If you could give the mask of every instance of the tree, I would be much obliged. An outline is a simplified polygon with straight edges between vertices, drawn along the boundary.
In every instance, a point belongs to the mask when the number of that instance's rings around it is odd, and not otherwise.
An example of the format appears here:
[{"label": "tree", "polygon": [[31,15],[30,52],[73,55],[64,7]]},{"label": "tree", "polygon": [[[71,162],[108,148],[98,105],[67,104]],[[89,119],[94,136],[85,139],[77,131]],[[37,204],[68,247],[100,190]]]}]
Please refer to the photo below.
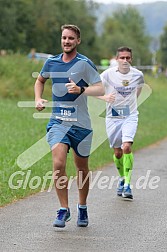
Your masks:
[{"label": "tree", "polygon": [[82,42],[79,48],[80,52],[92,58],[92,60],[97,59],[96,38],[95,24],[96,20],[93,9],[95,5],[93,1],[79,0],[68,0],[64,1],[60,0],[51,0],[47,1],[35,0],[1,0],[0,3],[1,14],[0,19],[0,49],[12,50],[14,52],[19,51],[23,53],[29,52],[31,48],[35,48],[39,52],[58,54],[61,50],[60,42],[61,32],[60,26],[66,23],[76,24],[81,28]]},{"label": "tree", "polygon": [[7,49],[11,48],[11,50],[14,46],[14,43],[16,43],[12,40],[18,40],[17,35],[16,33],[15,35],[16,21],[16,9],[13,3],[13,1],[7,0],[1,0],[0,3],[0,8],[1,12],[0,19],[0,48],[3,49]]},{"label": "tree", "polygon": [[75,24],[79,26],[81,30],[82,42],[79,48],[80,52],[87,55],[94,58],[96,58],[92,56],[96,54],[92,50],[92,48],[95,44],[96,37],[95,26],[96,18],[92,15],[94,6],[92,2],[88,2],[84,0],[78,0],[80,1],[72,0],[68,0],[64,1],[60,0],[55,0],[45,1],[42,5],[40,4],[41,0],[34,0],[34,9],[33,16],[35,16],[35,26],[31,28],[31,33],[28,34],[28,38],[27,43],[30,42],[29,47],[34,47],[41,51],[50,53],[54,54],[59,53],[61,49],[60,42],[61,33],[60,26],[66,23],[70,24]]},{"label": "tree", "polygon": [[100,39],[103,46],[102,50],[104,53],[104,57],[110,57],[115,54],[118,47],[123,46],[128,46],[132,48],[134,53],[134,64],[137,65],[142,64],[142,65],[151,63],[151,55],[149,51],[149,43],[150,41],[148,36],[146,35],[145,28],[144,18],[140,16],[136,9],[129,5],[128,7],[122,7],[115,12],[114,12],[112,17],[107,18],[104,23],[104,30]]},{"label": "tree", "polygon": [[160,50],[159,48],[160,60],[161,62],[164,67],[167,67],[167,24],[164,28],[163,33],[160,37]]},{"label": "tree", "polygon": [[1,0],[0,3],[1,14],[0,19],[0,48],[3,49],[15,51],[20,51],[24,50],[25,47],[26,49],[26,41],[27,29],[30,24],[31,24],[32,20],[31,12],[32,8],[30,8],[31,4],[32,3],[27,0]]}]

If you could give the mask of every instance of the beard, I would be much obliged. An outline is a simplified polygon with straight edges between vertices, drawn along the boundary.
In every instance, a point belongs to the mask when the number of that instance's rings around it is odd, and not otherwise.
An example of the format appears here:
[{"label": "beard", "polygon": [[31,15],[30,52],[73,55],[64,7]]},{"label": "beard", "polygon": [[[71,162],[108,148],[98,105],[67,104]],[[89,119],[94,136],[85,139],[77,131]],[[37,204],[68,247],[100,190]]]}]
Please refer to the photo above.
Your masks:
[{"label": "beard", "polygon": [[63,52],[66,52],[64,53],[69,54],[76,50],[76,46],[72,47],[71,47],[67,49],[63,48]]}]

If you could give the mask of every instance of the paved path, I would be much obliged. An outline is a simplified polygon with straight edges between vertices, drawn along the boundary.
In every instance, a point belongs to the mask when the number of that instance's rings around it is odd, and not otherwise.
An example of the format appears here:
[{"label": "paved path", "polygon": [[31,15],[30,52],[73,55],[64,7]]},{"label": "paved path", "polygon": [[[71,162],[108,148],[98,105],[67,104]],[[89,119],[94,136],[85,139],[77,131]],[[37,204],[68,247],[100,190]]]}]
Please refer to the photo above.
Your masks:
[{"label": "paved path", "polygon": [[[114,252],[166,252],[167,250],[167,189],[167,139],[135,153],[135,160],[132,183],[134,186],[133,190],[134,198],[133,202],[126,201],[116,196],[115,192],[116,182],[112,186],[111,176],[117,177],[116,169],[113,164],[104,168],[98,179],[99,171],[93,173],[92,183],[96,178],[97,180],[90,192],[88,200],[90,225],[86,228],[77,228],[76,223],[77,218],[76,216],[77,192],[75,183],[73,183],[69,193],[72,216],[72,220],[66,224],[65,229],[53,228],[52,223],[55,217],[56,211],[59,206],[54,190],[37,194],[0,209],[0,252],[22,252],[26,251],[39,252],[45,251],[50,252],[58,251],[59,252],[68,252],[72,251],[91,252],[109,251]],[[106,177],[109,177],[111,181],[105,182]],[[103,189],[99,189],[100,186],[107,187]],[[145,189],[138,188],[143,185]],[[145,184],[143,178],[146,177]]]}]

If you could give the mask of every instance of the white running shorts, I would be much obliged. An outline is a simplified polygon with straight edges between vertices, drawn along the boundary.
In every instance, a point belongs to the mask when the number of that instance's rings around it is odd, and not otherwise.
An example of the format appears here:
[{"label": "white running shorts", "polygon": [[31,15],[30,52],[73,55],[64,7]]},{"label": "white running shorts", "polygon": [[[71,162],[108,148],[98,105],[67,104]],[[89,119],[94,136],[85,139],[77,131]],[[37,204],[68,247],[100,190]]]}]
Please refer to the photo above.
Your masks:
[{"label": "white running shorts", "polygon": [[121,148],[123,143],[126,142],[133,142],[137,129],[138,123],[138,114],[135,113],[125,118],[115,118],[111,117],[106,118],[106,130],[110,146],[110,148]]}]

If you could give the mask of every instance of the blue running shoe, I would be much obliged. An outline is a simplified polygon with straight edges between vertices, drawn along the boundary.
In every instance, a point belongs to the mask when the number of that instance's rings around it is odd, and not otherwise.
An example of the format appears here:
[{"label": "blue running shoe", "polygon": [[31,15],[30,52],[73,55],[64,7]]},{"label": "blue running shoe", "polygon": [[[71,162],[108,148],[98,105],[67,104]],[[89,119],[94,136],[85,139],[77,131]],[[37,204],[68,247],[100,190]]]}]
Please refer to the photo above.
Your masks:
[{"label": "blue running shoe", "polygon": [[68,222],[71,218],[70,213],[70,209],[68,208],[67,210],[63,209],[60,208],[57,212],[57,217],[54,222],[53,225],[54,227],[58,227],[62,228],[65,227],[65,222]]},{"label": "blue running shoe", "polygon": [[125,183],[124,179],[122,180],[119,179],[117,186],[117,194],[118,196],[122,196],[123,191],[124,187],[124,181]]},{"label": "blue running shoe", "polygon": [[132,191],[131,190],[130,185],[126,186],[124,186],[123,193],[122,194],[123,198],[129,199],[133,199]]},{"label": "blue running shoe", "polygon": [[84,227],[88,226],[88,218],[87,207],[83,208],[79,207],[79,204],[78,207],[78,215],[77,226],[80,227]]}]

